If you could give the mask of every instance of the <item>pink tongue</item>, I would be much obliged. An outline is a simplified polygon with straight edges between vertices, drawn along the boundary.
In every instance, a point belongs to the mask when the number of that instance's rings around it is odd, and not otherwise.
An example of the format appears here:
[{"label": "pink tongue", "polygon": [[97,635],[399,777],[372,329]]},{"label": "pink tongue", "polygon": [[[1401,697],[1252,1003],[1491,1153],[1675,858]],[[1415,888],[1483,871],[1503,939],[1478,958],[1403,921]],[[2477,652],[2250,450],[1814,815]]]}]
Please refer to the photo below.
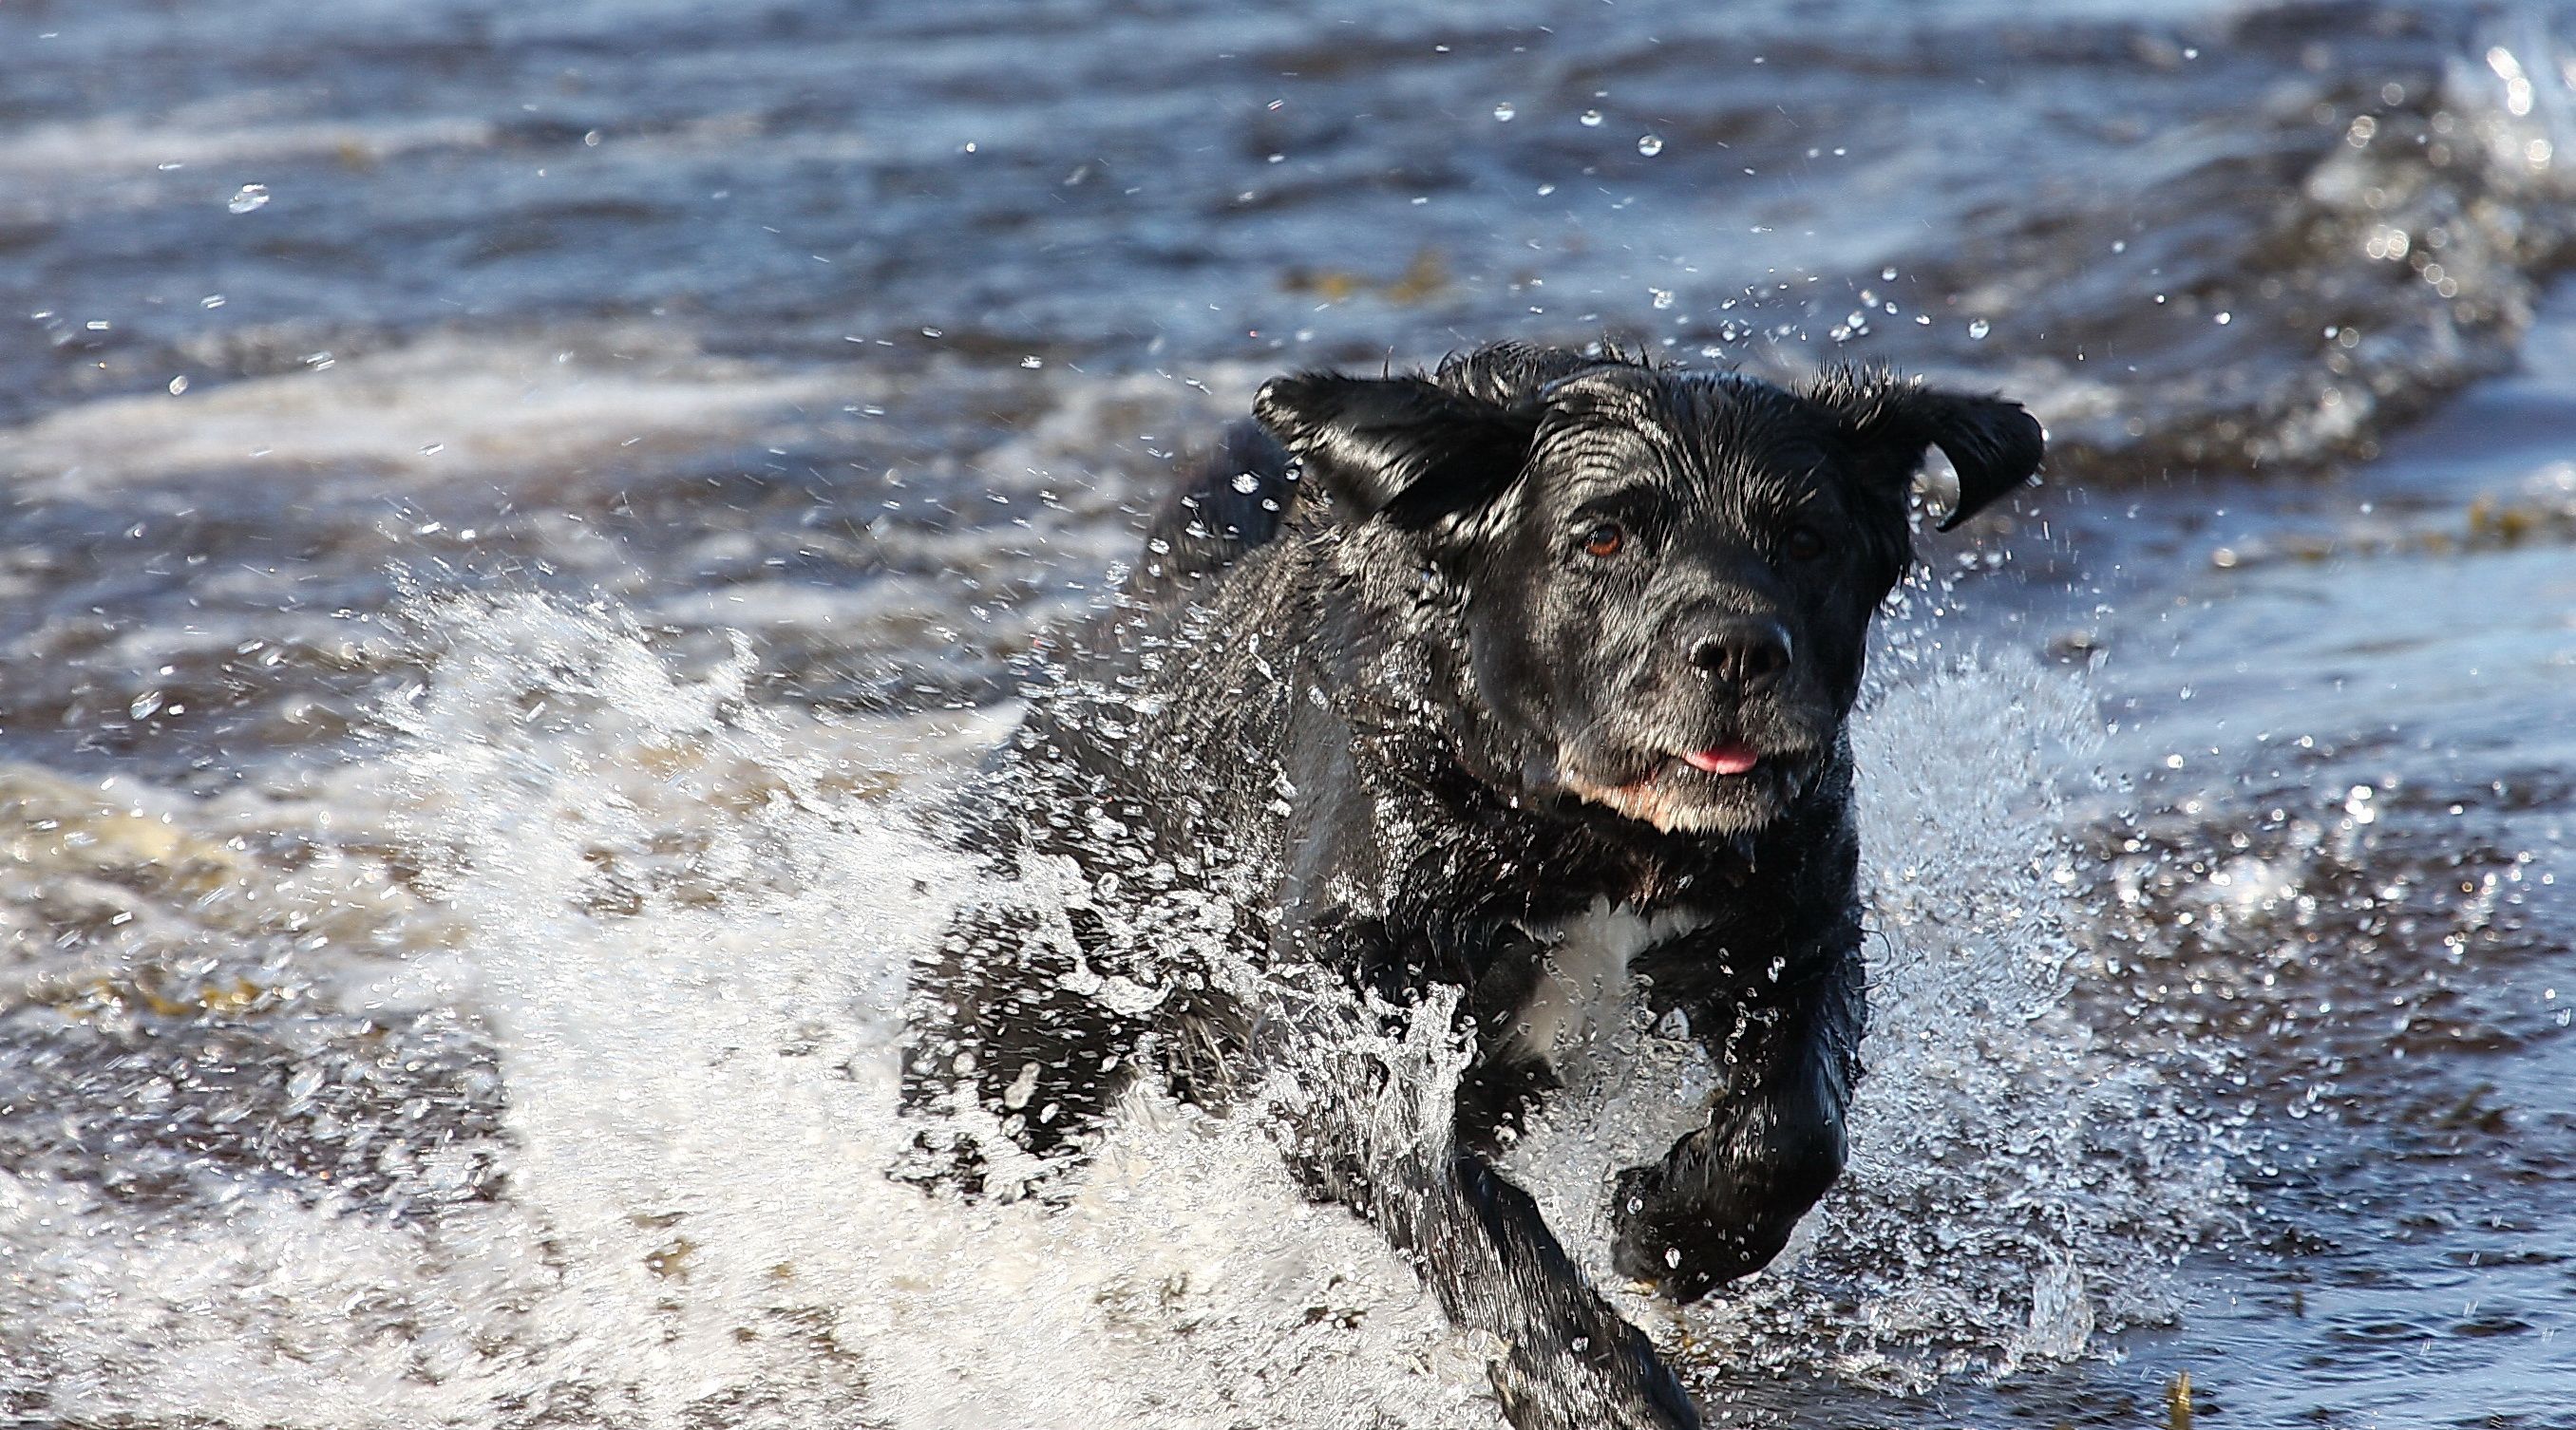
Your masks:
[{"label": "pink tongue", "polygon": [[1759,753],[1746,743],[1735,742],[1685,754],[1684,759],[1689,765],[1706,772],[1723,775],[1738,775],[1752,770],[1759,761]]}]

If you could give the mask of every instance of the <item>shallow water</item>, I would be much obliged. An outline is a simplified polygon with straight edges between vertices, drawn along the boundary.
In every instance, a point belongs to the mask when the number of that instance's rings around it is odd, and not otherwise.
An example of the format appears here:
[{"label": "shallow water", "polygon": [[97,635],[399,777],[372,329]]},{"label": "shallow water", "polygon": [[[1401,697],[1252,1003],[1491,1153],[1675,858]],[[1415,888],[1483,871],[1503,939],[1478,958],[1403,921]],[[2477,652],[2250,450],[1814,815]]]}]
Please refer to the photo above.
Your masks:
[{"label": "shallow water", "polygon": [[[0,382],[0,1407],[35,1424],[1491,1425],[1480,1361],[1354,1222],[1298,1204],[1255,1128],[1145,1105],[1065,1212],[943,1207],[886,1183],[888,1014],[904,956],[973,881],[909,835],[906,816],[1006,726],[1034,642],[1112,585],[1171,461],[1286,365],[1424,359],[1467,340],[1631,332],[1687,361],[1794,372],[1830,355],[1900,362],[2027,396],[2057,443],[2050,484],[1952,539],[1889,620],[1861,733],[1878,1007],[1851,1171],[1781,1268],[1682,1318],[1637,1304],[1729,1424],[2576,1425],[2569,1248],[2576,1231],[2576,910],[2566,872],[2576,751],[2576,294],[2547,284],[2571,255],[2576,21],[2559,7],[2136,5],[1376,6],[687,4],[84,4],[0,11],[0,281],[25,315]],[[1520,1158],[1566,1226],[1583,1222],[1592,1130],[1644,1115],[1633,1084]]]}]

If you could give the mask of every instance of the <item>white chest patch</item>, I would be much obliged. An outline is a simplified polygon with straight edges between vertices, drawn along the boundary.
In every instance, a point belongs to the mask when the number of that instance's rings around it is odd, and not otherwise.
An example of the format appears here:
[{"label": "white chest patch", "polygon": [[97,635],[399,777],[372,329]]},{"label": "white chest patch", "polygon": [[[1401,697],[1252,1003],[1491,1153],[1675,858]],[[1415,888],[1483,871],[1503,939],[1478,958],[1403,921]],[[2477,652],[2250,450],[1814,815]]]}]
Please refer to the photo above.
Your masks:
[{"label": "white chest patch", "polygon": [[1648,915],[1601,897],[1585,910],[1551,927],[1531,930],[1549,949],[1543,960],[1544,973],[1514,1031],[1518,1044],[1562,1070],[1568,1059],[1608,1038],[1625,1020],[1633,1001],[1629,965],[1638,954],[1707,924],[1705,916],[1679,909]]},{"label": "white chest patch", "polygon": [[1650,1028],[1642,983],[1630,970],[1637,955],[1702,926],[1707,920],[1684,912],[1649,915],[1602,900],[1556,926],[1532,931],[1549,945],[1542,979],[1513,1035],[1519,1046],[1545,1059],[1559,1083],[1501,1159],[1503,1169],[1533,1196],[1571,1254],[1602,1287],[1620,1284],[1607,1259],[1611,1233],[1608,1198],[1614,1176],[1623,1168],[1655,1163],[1678,1138],[1702,1125],[1723,1081],[1700,1045],[1680,1028]]}]

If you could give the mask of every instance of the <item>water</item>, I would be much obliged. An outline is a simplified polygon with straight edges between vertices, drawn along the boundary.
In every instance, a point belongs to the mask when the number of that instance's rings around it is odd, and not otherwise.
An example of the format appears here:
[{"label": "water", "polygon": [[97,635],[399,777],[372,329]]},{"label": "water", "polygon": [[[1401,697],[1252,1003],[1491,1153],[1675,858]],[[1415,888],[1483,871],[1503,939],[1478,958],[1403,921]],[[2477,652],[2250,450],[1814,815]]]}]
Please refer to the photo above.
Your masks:
[{"label": "water", "polygon": [[[889,1014],[903,957],[974,884],[907,820],[1007,724],[1032,648],[1112,584],[1172,460],[1284,366],[1421,360],[1466,340],[1633,333],[1687,361],[1795,372],[1828,355],[1893,361],[2030,397],[2060,454],[2017,518],[1943,540],[1886,631],[1861,741],[1878,1009],[1850,1173],[1778,1268],[1685,1317],[1636,1303],[1722,1422],[1798,1426],[2166,1423],[2244,1423],[2569,1425],[2576,907],[2566,882],[2576,656],[2576,294],[2547,286],[2570,255],[2576,22],[2554,7],[1815,5],[962,5],[938,10],[644,3],[173,7],[111,1],[0,14],[0,271],[21,340],[0,343],[0,1148],[0,1407],[39,1425],[1491,1425],[1481,1361],[1355,1222],[1297,1201],[1256,1128],[1144,1104],[1062,1213],[936,1206],[886,1182]],[[1658,1111],[1610,1080],[1518,1154],[1563,1227],[1592,1216],[1598,1143]]]}]

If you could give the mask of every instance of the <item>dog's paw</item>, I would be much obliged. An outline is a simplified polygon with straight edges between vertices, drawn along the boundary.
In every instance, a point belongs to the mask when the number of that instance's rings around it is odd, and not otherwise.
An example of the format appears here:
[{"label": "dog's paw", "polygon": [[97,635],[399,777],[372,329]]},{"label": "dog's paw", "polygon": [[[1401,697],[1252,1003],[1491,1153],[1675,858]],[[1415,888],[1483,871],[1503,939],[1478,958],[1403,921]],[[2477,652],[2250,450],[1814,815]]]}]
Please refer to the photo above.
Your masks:
[{"label": "dog's paw", "polygon": [[1763,1267],[1778,1251],[1787,1231],[1738,1206],[1736,1199],[1701,1186],[1696,1197],[1676,1196],[1660,1166],[1622,1171],[1613,1187],[1612,1264],[1622,1275],[1652,1286],[1656,1292],[1683,1305],[1700,1299],[1714,1289]]},{"label": "dog's paw", "polygon": [[1515,1346],[1489,1365],[1489,1378],[1513,1430],[1700,1430],[1703,1422],[1691,1398],[1642,1333],[1615,1321],[1611,1327],[1574,1341],[1555,1354],[1530,1346]]}]

